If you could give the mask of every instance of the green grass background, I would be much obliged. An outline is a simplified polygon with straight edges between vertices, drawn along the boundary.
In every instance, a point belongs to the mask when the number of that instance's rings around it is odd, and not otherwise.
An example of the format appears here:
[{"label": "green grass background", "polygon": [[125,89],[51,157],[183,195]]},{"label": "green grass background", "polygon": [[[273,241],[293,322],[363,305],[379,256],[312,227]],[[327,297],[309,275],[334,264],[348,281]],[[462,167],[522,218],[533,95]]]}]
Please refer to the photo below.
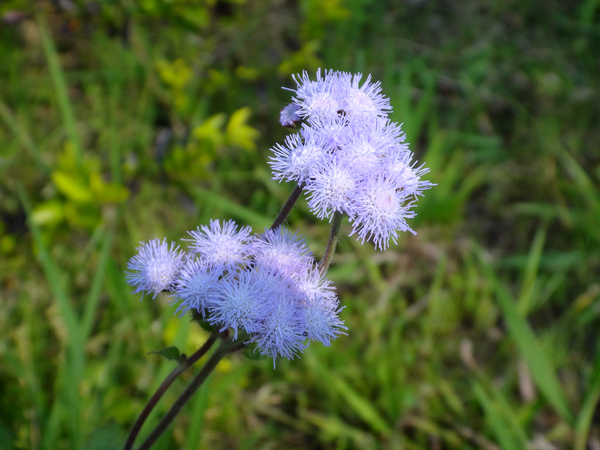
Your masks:
[{"label": "green grass background", "polygon": [[[189,354],[201,345],[207,334],[186,318],[177,318],[167,296],[140,299],[125,282],[124,269],[139,242],[161,236],[176,241],[210,219],[233,219],[256,230],[269,226],[293,186],[272,181],[266,161],[271,147],[288,133],[278,125],[278,112],[289,100],[293,73],[324,68],[367,73],[380,80],[418,160],[426,162],[434,186],[419,202],[412,225],[419,235],[403,235],[398,245],[383,253],[347,237],[347,222],[330,273],[338,289],[348,332],[327,348],[314,344],[294,361],[249,361],[240,356],[224,361],[157,444],[156,449],[270,448],[495,449],[600,448],[600,357],[597,338],[600,327],[600,57],[600,2],[520,1],[217,0],[200,2],[167,0],[32,2],[11,0],[0,2],[0,449],[120,449],[133,420],[174,363],[148,352],[175,344]],[[323,254],[329,226],[313,218],[302,199],[287,223],[304,234],[317,257]],[[141,432],[146,436],[197,369],[176,381]]]}]

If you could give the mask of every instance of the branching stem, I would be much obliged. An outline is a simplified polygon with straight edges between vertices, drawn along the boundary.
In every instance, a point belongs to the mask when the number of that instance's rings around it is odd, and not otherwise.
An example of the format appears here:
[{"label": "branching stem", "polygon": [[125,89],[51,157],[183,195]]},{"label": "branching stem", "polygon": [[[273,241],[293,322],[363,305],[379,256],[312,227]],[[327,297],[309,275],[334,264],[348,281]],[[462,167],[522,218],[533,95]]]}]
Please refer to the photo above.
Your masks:
[{"label": "branching stem", "polygon": [[148,402],[132,427],[123,450],[128,450],[132,449],[135,440],[147,418],[162,396],[179,375],[180,375],[189,368],[203,356],[207,353],[217,339],[218,333],[212,333],[208,339],[200,349],[182,362],[168,375]]},{"label": "branching stem", "polygon": [[205,364],[201,370],[193,379],[160,422],[141,445],[138,450],[144,450],[149,449],[166,430],[170,424],[179,412],[201,386],[223,357],[230,353],[237,351],[245,345],[245,342],[239,343],[233,343],[230,341],[223,341]]},{"label": "branching stem", "polygon": [[342,213],[336,211],[333,216],[331,229],[329,239],[323,258],[320,262],[318,267],[322,274],[326,273],[328,269],[334,254],[336,245],[339,239],[341,224],[343,217]]},{"label": "branching stem", "polygon": [[270,229],[274,230],[283,224],[283,223],[287,218],[293,207],[300,195],[305,184],[298,184],[294,189],[286,202],[283,206]]}]

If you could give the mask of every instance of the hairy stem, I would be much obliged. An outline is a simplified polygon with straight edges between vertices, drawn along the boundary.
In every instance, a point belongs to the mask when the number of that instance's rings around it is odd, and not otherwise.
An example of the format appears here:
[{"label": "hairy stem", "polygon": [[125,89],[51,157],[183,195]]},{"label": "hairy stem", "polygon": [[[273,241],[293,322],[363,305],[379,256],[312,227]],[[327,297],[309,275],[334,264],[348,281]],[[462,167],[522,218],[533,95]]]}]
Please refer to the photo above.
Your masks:
[{"label": "hairy stem", "polygon": [[142,450],[149,449],[166,430],[170,424],[186,403],[190,400],[193,395],[201,386],[223,357],[241,348],[246,343],[239,343],[233,344],[229,341],[224,341],[220,345],[197,375],[193,379],[160,422],[141,445],[138,450]]},{"label": "hairy stem", "polygon": [[332,225],[328,242],[323,258],[320,262],[318,267],[322,274],[325,274],[327,271],[334,254],[336,245],[339,239],[339,237],[343,215],[341,212],[335,211],[332,221]]},{"label": "hairy stem", "polygon": [[176,379],[186,370],[196,362],[210,349],[217,339],[218,333],[212,333],[208,339],[200,349],[182,362],[168,375],[148,402],[132,427],[123,450],[128,450],[132,449],[135,440],[147,418],[162,396]]},{"label": "hairy stem", "polygon": [[270,229],[274,230],[283,224],[286,219],[291,211],[295,203],[298,199],[305,184],[300,184],[296,185],[290,196],[284,205],[279,213]]}]

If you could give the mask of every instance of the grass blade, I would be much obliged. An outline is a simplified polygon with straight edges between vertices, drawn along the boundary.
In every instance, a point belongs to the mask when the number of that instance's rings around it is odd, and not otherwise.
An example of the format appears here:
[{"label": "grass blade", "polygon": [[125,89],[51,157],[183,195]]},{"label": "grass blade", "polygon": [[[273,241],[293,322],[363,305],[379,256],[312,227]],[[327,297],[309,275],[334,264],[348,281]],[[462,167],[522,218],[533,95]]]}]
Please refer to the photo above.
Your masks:
[{"label": "grass blade", "polygon": [[112,242],[112,234],[108,234],[104,239],[104,242],[99,256],[98,263],[90,289],[84,310],[81,325],[81,338],[85,341],[90,335],[96,309],[98,305],[101,291],[108,261],[110,247]]},{"label": "grass blade", "polygon": [[528,323],[519,312],[516,305],[511,296],[499,280],[487,261],[480,254],[480,260],[486,274],[486,278],[492,282],[496,295],[497,302],[507,323],[510,335],[528,364],[529,368],[537,386],[557,412],[570,424],[574,424],[574,419],[559,381],[547,355]]},{"label": "grass blade", "polygon": [[57,99],[58,105],[69,141],[74,148],[77,167],[81,167],[83,159],[81,142],[76,127],[75,117],[67,91],[67,83],[59,61],[58,55],[45,21],[40,15],[37,21],[44,51]]},{"label": "grass blade", "polygon": [[587,437],[589,433],[594,414],[600,398],[600,352],[596,357],[595,366],[591,378],[590,384],[586,393],[575,427],[575,450],[585,450],[586,446]]},{"label": "grass blade", "polygon": [[527,447],[527,443],[509,431],[511,428],[506,419],[507,412],[499,410],[499,405],[493,401],[479,383],[475,381],[473,389],[475,396],[484,410],[487,421],[498,440],[498,442],[504,450],[521,450]]}]

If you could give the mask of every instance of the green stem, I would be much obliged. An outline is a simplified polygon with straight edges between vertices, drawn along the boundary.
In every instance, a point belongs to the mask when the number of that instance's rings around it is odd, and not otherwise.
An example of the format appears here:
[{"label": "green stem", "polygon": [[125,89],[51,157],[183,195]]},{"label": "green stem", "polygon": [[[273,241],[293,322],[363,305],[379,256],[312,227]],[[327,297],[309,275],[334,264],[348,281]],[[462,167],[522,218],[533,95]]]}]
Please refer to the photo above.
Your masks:
[{"label": "green stem", "polygon": [[141,445],[137,450],[144,450],[149,449],[166,430],[170,424],[183,407],[191,398],[194,394],[201,386],[215,368],[220,360],[225,356],[238,350],[244,346],[246,342],[232,344],[232,341],[224,341],[220,345],[197,375],[193,379],[160,422]]},{"label": "green stem", "polygon": [[145,421],[162,396],[179,375],[190,367],[203,356],[210,349],[217,339],[218,333],[212,333],[208,339],[200,349],[181,363],[169,374],[148,402],[132,427],[123,450],[128,450],[132,449],[135,440]]},{"label": "green stem", "polygon": [[322,274],[325,274],[327,271],[334,254],[336,245],[339,239],[340,232],[343,215],[341,212],[335,211],[332,221],[332,225],[328,242],[323,258],[320,262],[318,267]]},{"label": "green stem", "polygon": [[302,191],[304,184],[298,184],[294,189],[286,202],[283,206],[281,210],[270,229],[274,230],[283,224],[286,219],[291,211],[295,203],[298,199]]}]

